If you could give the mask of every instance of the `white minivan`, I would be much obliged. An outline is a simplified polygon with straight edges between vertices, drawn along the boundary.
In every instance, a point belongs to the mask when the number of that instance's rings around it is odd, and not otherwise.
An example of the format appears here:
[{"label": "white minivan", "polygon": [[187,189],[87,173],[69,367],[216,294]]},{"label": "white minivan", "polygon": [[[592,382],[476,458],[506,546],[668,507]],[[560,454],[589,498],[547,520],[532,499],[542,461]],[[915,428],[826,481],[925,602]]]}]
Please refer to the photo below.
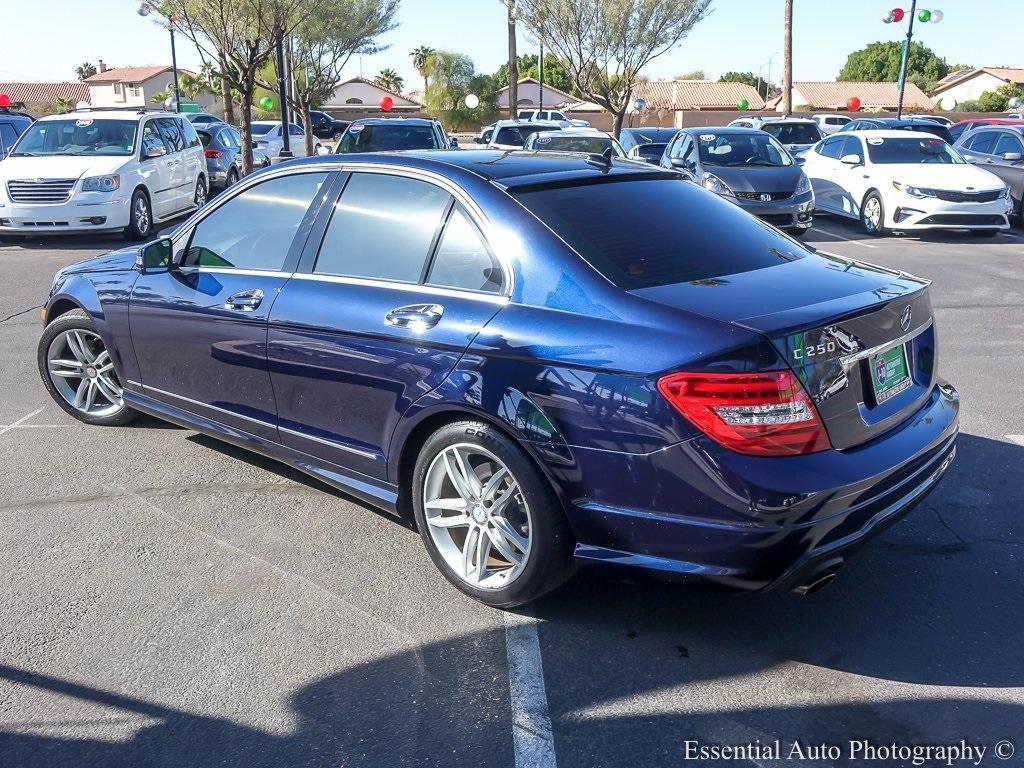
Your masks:
[{"label": "white minivan", "polygon": [[22,135],[8,157],[0,165],[0,237],[78,232],[122,231],[130,239],[143,239],[152,232],[154,225],[199,208],[207,202],[208,184],[203,146],[190,122],[179,115],[163,111],[96,109],[44,117],[33,123]]}]

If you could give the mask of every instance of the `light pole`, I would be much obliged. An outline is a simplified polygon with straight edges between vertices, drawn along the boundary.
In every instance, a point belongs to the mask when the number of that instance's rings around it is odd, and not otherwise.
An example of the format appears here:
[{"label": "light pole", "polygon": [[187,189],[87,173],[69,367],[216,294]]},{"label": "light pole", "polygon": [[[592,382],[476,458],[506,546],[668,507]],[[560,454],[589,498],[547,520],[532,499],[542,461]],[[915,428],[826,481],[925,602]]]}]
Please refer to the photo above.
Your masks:
[{"label": "light pole", "polygon": [[174,24],[177,20],[176,15],[163,4],[158,5],[152,0],[144,0],[138,7],[137,12],[140,17],[147,17],[153,9],[167,20],[167,29],[170,35],[174,90],[175,112],[180,113],[180,92],[178,72],[176,61],[176,52]]},{"label": "light pole", "polygon": [[[774,58],[780,52],[774,52],[767,63],[761,65],[758,75],[765,84],[765,100],[767,101],[771,84],[771,74]],[[761,73],[767,68],[767,78],[761,77]]]},{"label": "light pole", "polygon": [[[903,103],[904,99],[909,57],[913,34],[915,20],[925,23],[940,23],[945,15],[940,9],[932,11],[924,9],[917,11],[917,0],[911,0],[911,6],[909,14],[908,29],[902,52],[900,69],[898,79],[899,91],[897,111],[897,119],[902,118]],[[902,8],[895,8],[883,16],[883,22],[887,24],[902,21],[906,14]]]},{"label": "light pole", "polygon": [[276,52],[278,80],[278,94],[280,102],[282,127],[282,148],[279,153],[279,157],[284,158],[293,157],[290,148],[290,129],[285,77],[283,42],[284,38],[283,30],[277,37]]}]

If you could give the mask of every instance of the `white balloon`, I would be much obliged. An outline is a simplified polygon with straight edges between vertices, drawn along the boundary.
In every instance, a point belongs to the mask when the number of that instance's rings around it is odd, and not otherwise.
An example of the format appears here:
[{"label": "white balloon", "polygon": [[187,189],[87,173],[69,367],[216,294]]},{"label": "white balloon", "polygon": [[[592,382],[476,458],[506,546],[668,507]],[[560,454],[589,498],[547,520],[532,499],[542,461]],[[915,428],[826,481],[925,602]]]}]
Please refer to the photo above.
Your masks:
[{"label": "white balloon", "polygon": [[883,15],[882,20],[884,23],[889,24],[894,21],[894,17],[891,12],[887,12],[887,13]]},{"label": "white balloon", "polygon": [[1012,97],[1008,102],[1008,108],[1015,110],[1021,107],[1022,103],[1021,98],[1017,97]]},{"label": "white balloon", "polygon": [[941,22],[944,17],[944,13],[940,10],[932,10],[930,21],[933,23],[937,23]]},{"label": "white balloon", "polygon": [[943,110],[947,111],[951,111],[956,108],[957,103],[956,99],[951,96],[944,96],[939,100],[939,105]]},{"label": "white balloon", "polygon": [[477,95],[470,93],[465,98],[465,103],[468,108],[472,109],[476,108],[479,104],[479,99]]}]

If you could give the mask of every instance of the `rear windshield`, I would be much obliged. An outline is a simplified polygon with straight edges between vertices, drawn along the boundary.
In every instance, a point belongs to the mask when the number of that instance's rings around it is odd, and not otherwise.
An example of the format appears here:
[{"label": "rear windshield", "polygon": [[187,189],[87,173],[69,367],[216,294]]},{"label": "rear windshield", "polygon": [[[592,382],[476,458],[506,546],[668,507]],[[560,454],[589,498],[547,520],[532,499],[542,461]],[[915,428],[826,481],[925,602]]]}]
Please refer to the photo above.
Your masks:
[{"label": "rear windshield", "polygon": [[803,257],[807,253],[802,247],[731,203],[680,178],[634,179],[611,179],[601,182],[512,192],[516,199],[580,254],[593,267],[615,285],[628,290],[685,282],[701,281],[764,268]]},{"label": "rear windshield", "polygon": [[204,148],[208,148],[212,141],[212,135],[207,132],[202,130],[198,130],[197,133],[201,143]]},{"label": "rear windshield", "polygon": [[896,127],[900,130],[907,130],[931,134],[949,142],[951,137],[948,128],[935,122],[930,124],[919,124]]},{"label": "rear windshield", "polygon": [[772,135],[780,142],[785,145],[798,144],[813,144],[820,140],[821,136],[817,126],[807,123],[768,123],[762,126],[762,130]]},{"label": "rear windshield", "polygon": [[260,124],[254,123],[250,125],[251,135],[265,135],[278,126],[273,124]]},{"label": "rear windshield", "polygon": [[887,138],[875,137],[867,139],[868,153],[872,162],[878,164],[962,164],[966,162],[957,151],[940,139],[924,137],[918,138],[908,136],[907,138]]},{"label": "rear windshield", "polygon": [[666,144],[656,143],[649,143],[647,144],[638,145],[637,154],[644,159],[656,161],[660,160],[665,150]]},{"label": "rear windshield", "polygon": [[519,126],[511,126],[499,128],[493,139],[494,144],[520,147],[524,146],[526,139],[533,133],[553,130],[549,125],[521,125]]},{"label": "rear windshield", "polygon": [[609,147],[613,147],[613,155],[617,157],[623,157],[624,155],[619,146],[611,137],[598,134],[591,136],[584,136],[565,134],[557,134],[549,136],[539,136],[533,141],[532,148],[537,150],[548,151],[590,153],[603,154]]},{"label": "rear windshield", "polygon": [[436,149],[433,130],[428,125],[418,125],[357,124],[349,127],[340,142],[337,151],[339,153],[352,153],[399,150]]}]

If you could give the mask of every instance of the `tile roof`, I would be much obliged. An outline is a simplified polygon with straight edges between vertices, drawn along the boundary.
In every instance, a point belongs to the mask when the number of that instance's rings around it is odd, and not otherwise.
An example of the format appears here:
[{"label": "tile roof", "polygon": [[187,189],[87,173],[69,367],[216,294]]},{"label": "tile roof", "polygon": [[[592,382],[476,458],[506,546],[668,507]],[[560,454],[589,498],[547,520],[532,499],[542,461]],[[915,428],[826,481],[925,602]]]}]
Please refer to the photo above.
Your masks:
[{"label": "tile roof", "polygon": [[8,95],[13,103],[36,104],[52,104],[58,98],[67,98],[74,104],[80,101],[90,101],[88,86],[81,82],[9,82],[0,84],[0,93]]},{"label": "tile roof", "polygon": [[112,68],[88,77],[84,82],[88,84],[114,83],[119,82],[140,83],[163,73],[172,71],[172,66],[129,67]]},{"label": "tile roof", "polygon": [[[554,87],[547,83],[544,83],[545,96],[552,94],[557,94],[564,97],[566,102],[575,101],[575,97],[559,89]],[[539,81],[531,77],[524,77],[517,80],[517,85],[530,84],[535,84],[539,85]],[[507,85],[497,91],[499,94],[508,91]],[[548,99],[544,98],[545,106],[547,106]]]},{"label": "tile roof", "polygon": [[[852,97],[860,99],[863,108],[877,107],[889,109],[897,108],[899,92],[897,84],[892,82],[866,82],[844,81],[808,82],[793,82],[794,97],[794,109],[800,104],[807,104],[814,108],[833,109],[845,108],[847,100]],[[906,82],[904,104],[904,109],[933,109],[934,103],[914,83]]]},{"label": "tile roof", "polygon": [[1024,85],[1024,68],[986,67],[979,67],[951,73],[938,81],[934,92],[938,93],[983,73],[987,73],[1002,80],[1019,85]]},{"label": "tile roof", "polygon": [[647,104],[647,109],[690,110],[711,109],[736,109],[737,104],[745,99],[748,103],[748,109],[761,110],[765,108],[765,102],[754,87],[744,83],[697,80],[667,80],[642,82],[634,88],[634,98],[642,98]]},{"label": "tile roof", "polygon": [[982,67],[984,71],[1006,81],[1020,85],[1024,85],[1024,68]]},{"label": "tile roof", "polygon": [[339,82],[334,85],[335,90],[345,85],[352,83],[361,83],[372,87],[395,98],[411,103],[417,106],[423,106],[420,100],[383,87],[372,80],[356,76]]}]

